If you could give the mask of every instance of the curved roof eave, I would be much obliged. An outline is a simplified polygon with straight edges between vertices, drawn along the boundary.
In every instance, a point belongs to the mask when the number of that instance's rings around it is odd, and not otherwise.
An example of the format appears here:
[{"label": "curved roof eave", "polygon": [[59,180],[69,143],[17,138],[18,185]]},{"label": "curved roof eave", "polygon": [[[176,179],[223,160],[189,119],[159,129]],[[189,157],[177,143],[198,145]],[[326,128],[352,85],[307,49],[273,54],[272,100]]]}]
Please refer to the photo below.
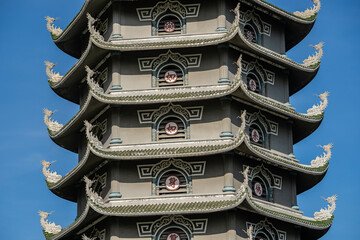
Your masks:
[{"label": "curved roof eave", "polygon": [[285,24],[286,44],[286,51],[288,51],[299,43],[309,34],[313,27],[317,18],[317,14],[314,14],[310,19],[304,19],[277,7],[263,0],[249,0],[259,6],[265,10],[269,11],[271,14],[276,16],[282,20]]},{"label": "curved roof eave", "polygon": [[52,37],[54,42],[61,50],[70,55],[76,58],[80,58],[81,54],[81,48],[79,38],[81,37],[82,33],[87,28],[88,20],[86,14],[87,12],[96,17],[100,11],[105,7],[107,3],[111,5],[111,1],[107,0],[86,0],[81,9],[75,17],[59,36]]}]

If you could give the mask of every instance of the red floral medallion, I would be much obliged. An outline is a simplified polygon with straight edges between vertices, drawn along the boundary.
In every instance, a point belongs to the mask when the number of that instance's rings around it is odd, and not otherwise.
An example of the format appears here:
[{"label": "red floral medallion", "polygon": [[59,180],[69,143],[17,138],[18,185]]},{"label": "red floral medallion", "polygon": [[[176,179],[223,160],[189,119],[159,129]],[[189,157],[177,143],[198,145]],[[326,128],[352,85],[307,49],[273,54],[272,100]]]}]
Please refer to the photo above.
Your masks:
[{"label": "red floral medallion", "polygon": [[259,132],[255,129],[253,129],[251,133],[251,138],[254,142],[258,143],[260,140],[260,136]]},{"label": "red floral medallion", "polygon": [[178,129],[179,129],[178,125],[174,122],[168,122],[165,126],[165,133],[168,135],[174,135],[178,133]]},{"label": "red floral medallion", "polygon": [[175,71],[170,71],[172,70],[168,71],[167,71],[164,76],[165,81],[168,83],[173,83],[177,81],[177,75]]},{"label": "red floral medallion", "polygon": [[255,92],[257,88],[257,85],[255,80],[251,79],[250,79],[249,83],[249,87],[251,91]]},{"label": "red floral medallion", "polygon": [[173,32],[174,30],[175,32],[175,23],[172,21],[169,21],[165,22],[164,26],[164,30],[169,33]]},{"label": "red floral medallion", "polygon": [[180,179],[178,177],[174,176],[168,176],[170,177],[166,178],[165,183],[166,189],[170,191],[175,191],[179,189],[180,185]]},{"label": "red floral medallion", "polygon": [[261,197],[263,194],[263,189],[262,185],[258,182],[256,182],[254,186],[254,192],[256,196]]}]

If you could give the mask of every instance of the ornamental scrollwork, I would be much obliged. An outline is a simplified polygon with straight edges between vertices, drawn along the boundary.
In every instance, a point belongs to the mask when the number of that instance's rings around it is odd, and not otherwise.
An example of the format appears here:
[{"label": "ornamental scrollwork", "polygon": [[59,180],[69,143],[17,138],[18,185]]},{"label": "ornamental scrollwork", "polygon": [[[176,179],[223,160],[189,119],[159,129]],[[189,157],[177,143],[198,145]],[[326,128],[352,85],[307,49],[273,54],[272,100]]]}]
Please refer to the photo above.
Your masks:
[{"label": "ornamental scrollwork", "polygon": [[257,14],[253,11],[248,10],[245,13],[240,11],[239,14],[239,21],[244,24],[245,24],[251,21],[256,27],[261,34],[265,34],[268,36],[272,35],[271,34],[271,25],[263,21],[258,14]]},{"label": "ornamental scrollwork", "polygon": [[320,221],[327,220],[331,218],[336,208],[336,201],[338,197],[336,196],[338,195],[334,195],[325,199],[326,198],[322,198],[329,203],[326,209],[322,209],[318,212],[315,212],[314,215],[314,219],[318,221]]},{"label": "ornamental scrollwork", "polygon": [[46,69],[46,74],[49,78],[49,82],[53,83],[57,83],[61,81],[63,77],[63,76],[60,75],[60,73],[54,73],[53,67],[57,64],[52,63],[48,61],[43,62],[45,63]]},{"label": "ornamental scrollwork", "polygon": [[319,63],[323,55],[323,50],[324,42],[320,42],[319,44],[312,46],[315,50],[316,50],[315,55],[310,56],[306,59],[304,60],[302,65],[306,67],[309,67],[315,65]]},{"label": "ornamental scrollwork", "polygon": [[98,20],[99,19],[94,19],[89,12],[88,14],[87,12],[88,25],[88,29],[91,35],[93,36],[97,39],[101,41],[104,41],[104,37],[100,34],[98,30],[96,30],[95,25],[95,24]]},{"label": "ornamental scrollwork", "polygon": [[152,176],[154,177],[160,172],[165,169],[171,167],[169,166],[173,166],[183,170],[189,175],[193,174],[192,173],[192,169],[191,164],[190,164],[179,159],[170,159],[168,160],[164,160],[154,166],[151,171],[152,171]]},{"label": "ornamental scrollwork", "polygon": [[274,174],[262,164],[263,165],[259,165],[254,168],[250,167],[249,170],[248,176],[249,180],[253,180],[256,176],[260,176],[260,174],[266,179],[270,186],[276,188],[281,189],[282,187],[282,177]]},{"label": "ornamental scrollwork", "polygon": [[43,174],[46,178],[47,182],[52,183],[56,183],[63,177],[60,175],[56,173],[58,172],[54,171],[50,171],[49,167],[50,167],[51,164],[55,162],[56,161],[51,162],[51,163],[44,160],[42,160],[41,163],[43,166],[42,170]]},{"label": "ornamental scrollwork", "polygon": [[91,69],[87,66],[85,66],[85,69],[87,73],[87,77],[86,77],[88,85],[92,89],[96,92],[100,94],[102,94],[104,93],[104,89],[94,80],[94,76],[96,75],[96,72]]},{"label": "ornamental scrollwork", "polygon": [[51,132],[57,132],[63,128],[63,125],[52,119],[51,117],[55,111],[51,111],[47,109],[44,109],[44,122],[45,124]]},{"label": "ornamental scrollwork", "polygon": [[49,17],[48,15],[47,17],[45,17],[46,22],[47,20],[47,30],[53,35],[57,36],[57,37],[61,35],[63,31],[60,27],[55,27],[53,23],[57,20],[57,19]]},{"label": "ornamental scrollwork", "polygon": [[54,212],[49,213],[41,211],[38,211],[39,215],[41,218],[40,222],[42,227],[43,227],[44,231],[51,234],[59,234],[57,233],[61,232],[62,228],[60,225],[56,225],[56,224],[52,222],[48,222],[47,217],[53,213]]},{"label": "ornamental scrollwork", "polygon": [[314,4],[313,3],[313,7],[302,12],[298,11],[294,12],[294,15],[299,17],[305,19],[309,18],[313,16],[319,12],[321,7],[321,3],[320,0],[312,0]]},{"label": "ornamental scrollwork", "polygon": [[252,226],[252,232],[251,234],[254,238],[260,232],[267,232],[270,236],[271,234],[272,239],[286,240],[286,232],[278,230],[266,219],[256,224],[246,222],[249,231],[250,226]]},{"label": "ornamental scrollwork", "polygon": [[88,237],[84,234],[83,234],[81,239],[84,240],[95,240],[95,238],[90,238]]},{"label": "ornamental scrollwork", "polygon": [[93,184],[96,181],[91,180],[86,176],[85,175],[83,179],[86,185],[86,195],[95,203],[100,204],[98,205],[103,205],[104,203],[104,199],[95,191],[91,188]]},{"label": "ornamental scrollwork", "polygon": [[328,100],[329,92],[325,92],[322,94],[318,95],[318,96],[322,101],[317,105],[313,105],[313,107],[307,110],[307,114],[305,115],[312,116],[319,115],[323,113],[323,112],[326,108],[328,105]]},{"label": "ornamental scrollwork", "polygon": [[245,240],[253,240],[253,227],[254,226],[250,225],[245,232],[245,230],[243,230],[247,235],[247,239]]},{"label": "ornamental scrollwork", "polygon": [[169,216],[165,216],[158,220],[153,223],[151,229],[152,227],[152,234],[155,236],[159,229],[160,229],[165,226],[169,225],[172,223],[173,223],[184,226],[192,233],[194,232],[194,228],[193,224],[191,220],[184,217],[182,216],[173,215]]},{"label": "ornamental scrollwork", "polygon": [[100,141],[96,135],[91,132],[94,127],[93,125],[86,120],[84,122],[86,129],[86,136],[89,142],[95,146],[97,148],[102,149],[103,147],[103,145],[101,141]]},{"label": "ornamental scrollwork", "polygon": [[330,144],[322,146],[319,146],[326,152],[321,156],[317,156],[316,159],[311,161],[311,167],[315,168],[324,166],[327,162],[331,159],[332,153],[331,149],[333,148],[333,144],[331,142]]}]

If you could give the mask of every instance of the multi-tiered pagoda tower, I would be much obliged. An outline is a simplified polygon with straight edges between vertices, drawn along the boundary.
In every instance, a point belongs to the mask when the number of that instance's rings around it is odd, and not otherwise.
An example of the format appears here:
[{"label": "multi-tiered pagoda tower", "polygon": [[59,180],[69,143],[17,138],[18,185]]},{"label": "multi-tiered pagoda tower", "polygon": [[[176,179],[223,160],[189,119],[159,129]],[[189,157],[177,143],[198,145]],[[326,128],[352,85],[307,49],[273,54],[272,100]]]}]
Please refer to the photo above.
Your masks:
[{"label": "multi-tiered pagoda tower", "polygon": [[300,42],[311,31],[320,7],[320,0],[313,0],[315,6],[305,11],[291,14],[260,0],[167,0],[163,1],[117,0],[87,0],[81,10],[64,31],[53,25],[55,19],[47,17],[49,31],[55,44],[64,52],[80,60],[63,76],[53,70],[54,64],[46,62],[50,86],[61,97],[80,105],[80,111],[64,126],[49,117],[54,113],[45,109],[45,120],[51,139],[58,145],[79,155],[78,165],[63,177],[49,170],[50,162],[43,161],[43,170],[48,188],[59,197],[78,203],[77,219],[66,229],[47,221],[49,213],[39,212],[46,239],[146,240],[235,240],[239,239],[278,240],[318,239],[326,233],[332,223],[336,196],[328,198],[329,206],[310,217],[304,217],[297,204],[297,195],[312,188],[323,178],[328,168],[332,145],[323,146],[325,153],[312,161],[310,165],[304,165],[293,155],[293,145],[313,133],[323,120],[328,93],[320,94],[321,102],[309,109],[307,113],[299,113],[289,104],[289,97],[307,85],[318,73],[323,43],[314,46],[317,53],[300,64],[288,58],[285,53]]}]

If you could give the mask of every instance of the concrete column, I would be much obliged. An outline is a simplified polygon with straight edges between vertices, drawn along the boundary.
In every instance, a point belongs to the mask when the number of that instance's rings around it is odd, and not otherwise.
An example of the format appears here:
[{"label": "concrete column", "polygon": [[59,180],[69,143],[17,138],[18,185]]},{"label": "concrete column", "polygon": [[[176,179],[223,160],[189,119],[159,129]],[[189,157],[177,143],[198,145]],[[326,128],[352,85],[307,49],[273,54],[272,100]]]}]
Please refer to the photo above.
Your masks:
[{"label": "concrete column", "polygon": [[223,154],[224,166],[224,185],[223,192],[235,192],[234,181],[233,173],[234,169],[233,162],[233,158],[234,154],[232,152],[228,152],[228,153]]},{"label": "concrete column", "polygon": [[295,159],[296,158],[293,152],[293,127],[292,129],[293,125],[293,120],[289,119],[287,122],[288,126],[288,147],[289,157],[291,157]]},{"label": "concrete column", "polygon": [[236,216],[234,211],[230,211],[226,213],[227,221],[227,240],[235,240],[237,239],[236,228]]},{"label": "concrete column", "polygon": [[111,41],[115,41],[122,38],[121,31],[121,10],[120,1],[118,0],[112,0],[112,6],[113,12],[112,19],[113,25],[112,34],[110,40]]},{"label": "concrete column", "polygon": [[297,193],[296,180],[297,174],[298,173],[294,172],[289,173],[291,174],[291,205],[293,209],[298,210],[299,210],[299,206],[297,204]]},{"label": "concrete column", "polygon": [[111,220],[110,238],[110,240],[116,240],[120,239],[121,233],[119,217],[112,217]]},{"label": "concrete column", "polygon": [[222,107],[223,116],[222,125],[222,131],[220,135],[221,138],[229,137],[229,138],[233,137],[232,129],[231,116],[231,96],[227,96],[220,99]]},{"label": "concrete column", "polygon": [[217,32],[226,31],[227,31],[226,26],[226,19],[225,12],[226,10],[225,1],[221,0],[218,0],[218,15],[217,22],[218,26],[216,30]]},{"label": "concrete column", "polygon": [[114,107],[112,108],[111,109],[111,136],[110,147],[117,144],[122,144],[122,141],[120,137],[121,133],[120,132],[120,107]]},{"label": "concrete column", "polygon": [[111,187],[110,192],[109,199],[112,199],[121,198],[122,196],[120,192],[120,182],[119,184],[120,176],[120,163],[118,162],[112,162],[109,164],[110,168]]},{"label": "concrete column", "polygon": [[231,83],[229,79],[229,68],[228,70],[229,62],[229,45],[227,44],[220,44],[219,46],[218,44],[219,60],[220,64],[219,73],[219,83]]},{"label": "concrete column", "polygon": [[112,68],[112,81],[111,92],[122,90],[121,81],[121,53],[119,52],[114,52],[113,51],[111,60]]}]

